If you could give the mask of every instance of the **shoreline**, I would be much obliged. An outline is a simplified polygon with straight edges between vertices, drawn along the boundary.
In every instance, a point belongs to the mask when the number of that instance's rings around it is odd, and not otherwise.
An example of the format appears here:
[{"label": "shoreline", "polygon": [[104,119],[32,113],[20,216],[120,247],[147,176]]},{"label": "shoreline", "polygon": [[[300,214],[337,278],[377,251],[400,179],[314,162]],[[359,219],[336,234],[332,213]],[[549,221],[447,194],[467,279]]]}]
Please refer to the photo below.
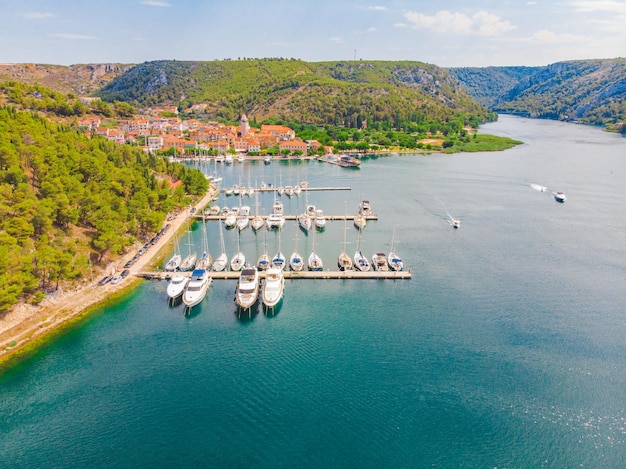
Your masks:
[{"label": "shoreline", "polygon": [[[139,258],[137,262],[131,267],[129,276],[118,284],[99,286],[97,283],[104,273],[88,283],[73,290],[49,296],[38,306],[24,304],[18,305],[4,314],[0,320],[0,375],[16,364],[32,356],[61,334],[90,317],[98,308],[127,294],[139,285],[144,280],[134,275],[149,266],[156,264],[173,241],[173,237],[195,220],[188,210],[185,211],[169,222],[171,226],[154,247]],[[197,210],[202,210],[218,197],[220,192],[212,185],[203,198],[193,205]],[[116,264],[122,265],[136,253],[131,251],[118,260]]]}]

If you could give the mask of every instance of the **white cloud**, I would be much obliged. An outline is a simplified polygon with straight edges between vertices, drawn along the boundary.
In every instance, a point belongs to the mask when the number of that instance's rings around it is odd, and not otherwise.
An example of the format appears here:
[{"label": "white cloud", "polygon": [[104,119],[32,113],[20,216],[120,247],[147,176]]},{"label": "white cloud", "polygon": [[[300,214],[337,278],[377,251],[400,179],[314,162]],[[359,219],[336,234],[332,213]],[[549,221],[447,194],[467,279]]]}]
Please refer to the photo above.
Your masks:
[{"label": "white cloud", "polygon": [[575,11],[580,12],[590,12],[601,11],[608,12],[613,14],[626,15],[626,1],[608,0],[575,0],[571,3]]},{"label": "white cloud", "polygon": [[340,44],[344,43],[344,41],[342,37],[335,36],[328,39],[330,40],[330,41],[335,43]]},{"label": "white cloud", "polygon": [[568,34],[560,34],[547,30],[541,30],[534,33],[531,38],[531,42],[542,44],[554,45],[559,44],[571,45],[575,43],[584,43],[590,41],[591,38],[587,36]]},{"label": "white cloud", "polygon": [[161,1],[153,0],[145,0],[141,1],[142,4],[147,6],[162,7],[169,7],[173,6],[170,3]]},{"label": "white cloud", "polygon": [[422,13],[409,11],[404,14],[405,18],[408,20],[412,27],[419,29],[430,29],[438,32],[449,33],[472,34],[487,36],[498,36],[517,28],[508,21],[503,20],[496,15],[484,11],[480,11],[471,16],[461,13],[451,12],[447,10],[441,10],[434,15],[429,16]]},{"label": "white cloud", "polygon": [[408,24],[400,22],[396,23],[394,23],[393,26],[397,28],[404,28],[408,27]]},{"label": "white cloud", "polygon": [[49,35],[52,37],[61,38],[61,39],[76,40],[93,40],[98,39],[97,37],[85,35],[68,33],[54,33]]},{"label": "white cloud", "polygon": [[368,6],[368,10],[383,11],[387,10],[387,7],[383,6]]},{"label": "white cloud", "polygon": [[22,17],[28,19],[40,19],[51,18],[56,17],[56,15],[52,13],[48,12],[25,12],[19,15]]}]

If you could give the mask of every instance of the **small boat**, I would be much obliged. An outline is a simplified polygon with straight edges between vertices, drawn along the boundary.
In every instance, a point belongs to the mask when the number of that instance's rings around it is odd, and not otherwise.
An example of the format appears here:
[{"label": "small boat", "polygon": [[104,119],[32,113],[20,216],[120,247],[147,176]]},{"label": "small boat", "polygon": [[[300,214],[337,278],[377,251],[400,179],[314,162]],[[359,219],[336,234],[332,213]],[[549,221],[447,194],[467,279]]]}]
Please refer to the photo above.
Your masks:
[{"label": "small boat", "polygon": [[323,263],[319,255],[314,251],[312,251],[308,259],[307,269],[310,271],[322,271],[323,269]]},{"label": "small boat", "polygon": [[301,213],[303,214],[300,214],[296,217],[299,227],[307,234],[312,227],[312,223],[311,219],[307,213]]},{"label": "small boat", "polygon": [[346,251],[346,241],[347,225],[347,221],[348,220],[344,219],[344,230],[343,249],[338,258],[338,267],[340,271],[346,271],[353,270],[353,262],[351,258]]},{"label": "small boat", "polygon": [[214,216],[220,215],[219,214],[221,209],[219,205],[214,205],[212,206],[211,206],[209,211],[209,215]]},{"label": "small boat", "polygon": [[250,309],[256,302],[258,298],[259,286],[259,271],[254,267],[246,267],[241,272],[237,286],[235,300],[238,307],[242,309]]},{"label": "small boat", "polygon": [[229,165],[233,163],[233,159],[232,155],[228,154],[230,155],[226,155],[224,161],[227,165]]},{"label": "small boat", "polygon": [[295,245],[294,250],[289,259],[289,266],[292,271],[298,272],[302,270],[304,265],[303,259],[298,252],[298,241],[297,230],[296,233]]},{"label": "small boat", "polygon": [[283,227],[285,222],[285,219],[283,215],[279,215],[273,213],[268,216],[266,222],[268,229],[278,228],[279,229]]},{"label": "small boat", "polygon": [[222,229],[221,224],[219,225],[220,235],[220,253],[214,260],[212,266],[212,270],[220,272],[225,270],[225,269],[228,264],[228,257],[225,251],[225,247]]},{"label": "small boat", "polygon": [[299,196],[300,195],[302,190],[300,186],[299,185],[295,185],[293,188],[293,193],[297,196]]},{"label": "small boat", "polygon": [[194,269],[196,264],[197,258],[197,254],[195,253],[191,253],[184,258],[179,266],[179,270],[182,271],[189,271]]},{"label": "small boat", "polygon": [[224,220],[224,224],[226,228],[230,229],[234,227],[236,225],[237,221],[238,212],[232,209],[227,212],[225,217]]},{"label": "small boat", "polygon": [[271,162],[271,155],[270,157],[269,155],[264,157],[264,164],[269,165]]},{"label": "small boat", "polygon": [[558,192],[554,192],[553,195],[556,201],[562,203],[564,203],[567,199],[566,195],[563,192],[559,191]]},{"label": "small boat", "polygon": [[338,161],[338,165],[344,167],[349,167],[356,168],[360,167],[361,162],[357,158],[347,155],[343,155],[339,157]]},{"label": "small boat", "polygon": [[316,214],[316,209],[315,205],[307,205],[306,212],[309,216],[309,217],[314,218]]},{"label": "small boat", "polygon": [[276,268],[282,270],[284,270],[285,266],[285,263],[286,259],[283,253],[279,249],[271,261],[271,266],[272,268]]},{"label": "small boat", "polygon": [[180,265],[182,261],[182,256],[176,252],[169,260],[164,267],[165,272],[166,271],[175,271]]},{"label": "small boat", "polygon": [[366,225],[367,221],[365,216],[363,214],[359,213],[354,216],[354,224],[357,228],[363,230]]},{"label": "small boat", "polygon": [[372,256],[372,265],[374,269],[374,270],[381,271],[389,271],[388,260],[387,262],[387,257],[384,253],[380,252],[376,253]]},{"label": "small boat", "polygon": [[453,219],[451,222],[453,228],[458,229],[460,226],[460,220]]},{"label": "small boat", "polygon": [[262,301],[265,307],[269,309],[276,307],[283,297],[284,285],[284,279],[282,270],[273,268],[269,268],[266,272],[261,291]]},{"label": "small boat", "polygon": [[232,188],[229,188],[225,189],[225,195],[228,196],[232,196],[233,194],[233,190]]},{"label": "small boat", "polygon": [[251,207],[243,205],[245,206],[240,207],[238,215],[236,221],[237,228],[241,231],[245,229],[249,224],[249,220],[250,208]]},{"label": "small boat", "polygon": [[199,260],[198,260],[196,264],[196,268],[199,269],[210,270],[210,269],[212,265],[212,258],[208,251],[204,251]]},{"label": "small boat", "polygon": [[208,272],[204,269],[197,269],[192,272],[191,277],[183,294],[183,301],[187,308],[190,309],[200,303],[204,298],[212,280],[208,275]]},{"label": "small boat", "polygon": [[366,200],[362,200],[359,205],[359,213],[366,217],[372,215],[372,208],[370,202]]},{"label": "small boat", "polygon": [[323,212],[320,208],[315,211],[315,215],[314,222],[317,229],[322,230],[325,228],[326,222]]},{"label": "small boat", "polygon": [[167,290],[168,300],[172,301],[180,297],[183,293],[189,282],[189,277],[182,275],[174,275],[171,279],[167,286]]},{"label": "small boat", "polygon": [[224,163],[225,161],[225,159],[224,155],[219,155],[215,157],[215,163]]},{"label": "small boat", "polygon": [[387,259],[390,269],[394,271],[403,271],[403,262],[401,258],[396,254],[395,243],[395,230],[396,228],[394,224],[394,228],[392,238],[391,249],[387,257]]},{"label": "small boat", "polygon": [[230,270],[233,271],[240,271],[244,267],[246,259],[244,254],[242,252],[238,252],[231,258],[230,265]]},{"label": "small boat", "polygon": [[371,266],[368,260],[363,254],[360,247],[361,239],[361,235],[359,232],[358,244],[357,249],[354,256],[354,267],[358,270],[367,272],[371,270]]},{"label": "small boat", "polygon": [[271,262],[270,258],[267,252],[265,252],[258,258],[257,263],[257,267],[258,269],[263,271],[267,270],[270,266]]}]

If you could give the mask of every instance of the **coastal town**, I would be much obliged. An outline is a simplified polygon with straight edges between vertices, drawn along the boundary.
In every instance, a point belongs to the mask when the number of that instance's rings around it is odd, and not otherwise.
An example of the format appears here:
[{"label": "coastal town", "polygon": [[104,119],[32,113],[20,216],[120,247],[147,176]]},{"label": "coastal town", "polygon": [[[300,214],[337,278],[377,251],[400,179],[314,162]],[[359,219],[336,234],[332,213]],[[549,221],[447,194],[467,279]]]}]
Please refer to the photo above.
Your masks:
[{"label": "coastal town", "polygon": [[[241,116],[238,126],[222,124],[216,121],[203,122],[197,119],[182,119],[178,117],[162,117],[156,114],[151,117],[145,117],[126,120],[106,120],[91,116],[81,119],[77,125],[87,133],[100,136],[117,144],[126,144],[137,145],[148,153],[167,152],[174,156],[192,153],[201,153],[213,155],[240,154],[252,156],[271,153],[283,155],[306,156],[332,153],[332,147],[323,145],[315,140],[304,141],[297,138],[294,130],[286,126],[263,124],[258,128],[251,127],[246,114]],[[173,111],[166,114],[175,114]]]}]

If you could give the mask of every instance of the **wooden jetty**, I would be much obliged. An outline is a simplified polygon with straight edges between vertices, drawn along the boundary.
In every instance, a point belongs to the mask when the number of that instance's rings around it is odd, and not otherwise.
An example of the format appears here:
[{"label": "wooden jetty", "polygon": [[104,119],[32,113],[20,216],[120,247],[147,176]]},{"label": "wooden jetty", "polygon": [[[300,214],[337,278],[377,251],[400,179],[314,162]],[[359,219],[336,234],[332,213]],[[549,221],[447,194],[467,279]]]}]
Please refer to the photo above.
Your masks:
[{"label": "wooden jetty", "polygon": [[[352,186],[329,186],[327,187],[301,187],[301,191],[350,191]],[[252,188],[256,191],[263,192],[277,192],[281,188],[284,190],[286,186],[269,186],[261,188]],[[223,193],[229,188],[220,188],[219,190]]]},{"label": "wooden jetty", "polygon": [[[373,270],[368,272],[364,272],[356,270],[346,271],[331,270],[323,271],[302,271],[298,272],[292,271],[283,271],[284,279],[408,279],[412,278],[411,269],[400,271],[379,271]],[[153,280],[168,280],[175,275],[191,276],[191,272],[171,272],[159,271],[151,272],[146,271],[136,273],[135,276]],[[232,279],[239,279],[241,272],[225,271],[219,272],[209,271],[208,274],[210,278],[223,280]],[[259,275],[262,280],[265,276],[265,272],[261,271]]]}]

